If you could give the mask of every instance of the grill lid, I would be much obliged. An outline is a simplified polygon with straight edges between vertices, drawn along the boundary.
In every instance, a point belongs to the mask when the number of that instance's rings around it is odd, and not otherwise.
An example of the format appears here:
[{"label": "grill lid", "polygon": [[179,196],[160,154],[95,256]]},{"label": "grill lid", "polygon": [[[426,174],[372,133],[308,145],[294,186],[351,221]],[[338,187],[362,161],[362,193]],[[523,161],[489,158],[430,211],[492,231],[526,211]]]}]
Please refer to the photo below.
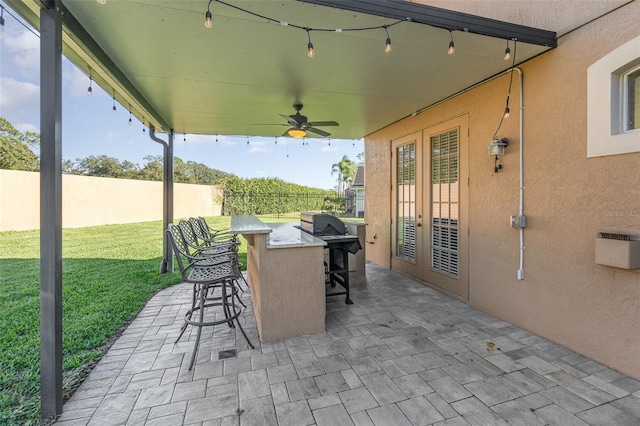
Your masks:
[{"label": "grill lid", "polygon": [[300,222],[301,229],[313,235],[344,235],[347,231],[346,226],[340,219],[335,216],[328,214],[308,212],[302,212]]}]

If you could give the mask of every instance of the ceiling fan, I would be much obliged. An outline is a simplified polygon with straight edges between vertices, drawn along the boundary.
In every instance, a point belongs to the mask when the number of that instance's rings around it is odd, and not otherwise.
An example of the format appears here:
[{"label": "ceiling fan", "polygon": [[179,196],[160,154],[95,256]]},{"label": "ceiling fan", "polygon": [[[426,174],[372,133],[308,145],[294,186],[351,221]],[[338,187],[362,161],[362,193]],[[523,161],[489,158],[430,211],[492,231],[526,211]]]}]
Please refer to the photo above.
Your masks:
[{"label": "ceiling fan", "polygon": [[340,126],[336,121],[319,121],[309,122],[306,116],[299,114],[304,105],[297,103],[293,105],[296,113],[291,115],[278,114],[287,120],[287,124],[281,124],[290,127],[288,130],[283,133],[283,136],[289,136],[295,138],[302,138],[306,136],[308,132],[314,133],[321,136],[326,137],[330,136],[331,134],[325,131],[316,128],[316,127],[335,126]]}]

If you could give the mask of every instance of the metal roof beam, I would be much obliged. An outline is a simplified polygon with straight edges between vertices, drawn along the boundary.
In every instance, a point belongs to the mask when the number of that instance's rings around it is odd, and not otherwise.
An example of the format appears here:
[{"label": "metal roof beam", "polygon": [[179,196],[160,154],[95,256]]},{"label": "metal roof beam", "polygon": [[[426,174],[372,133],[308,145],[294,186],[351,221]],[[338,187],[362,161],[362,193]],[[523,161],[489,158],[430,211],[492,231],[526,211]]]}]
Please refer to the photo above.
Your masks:
[{"label": "metal roof beam", "polygon": [[557,47],[557,34],[554,32],[482,17],[402,0],[298,0],[303,2],[336,8],[422,24],[453,31],[463,31],[498,38],[513,40],[526,43],[554,48]]}]

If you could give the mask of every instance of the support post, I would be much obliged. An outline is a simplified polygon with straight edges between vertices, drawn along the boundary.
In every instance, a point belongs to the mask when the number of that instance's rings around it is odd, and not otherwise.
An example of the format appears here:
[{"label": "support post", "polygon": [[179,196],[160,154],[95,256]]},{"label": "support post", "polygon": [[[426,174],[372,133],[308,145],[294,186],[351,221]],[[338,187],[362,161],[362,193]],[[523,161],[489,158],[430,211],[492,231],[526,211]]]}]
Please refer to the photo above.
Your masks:
[{"label": "support post", "polygon": [[168,227],[168,224],[173,222],[173,197],[174,163],[173,144],[174,134],[173,130],[170,130],[167,141],[158,138],[155,134],[155,129],[151,124],[149,127],[149,135],[152,140],[163,145],[163,258],[160,267],[160,273],[173,272],[174,266],[172,256],[172,249],[168,237],[165,232]]},{"label": "support post", "polygon": [[41,1],[42,6],[40,17],[40,73],[41,77],[40,98],[40,131],[41,135],[40,158],[40,319],[41,415],[43,419],[60,415],[63,409],[62,392],[62,220],[61,147],[62,143],[61,120],[61,73],[62,51],[62,30],[61,17],[53,0]]}]

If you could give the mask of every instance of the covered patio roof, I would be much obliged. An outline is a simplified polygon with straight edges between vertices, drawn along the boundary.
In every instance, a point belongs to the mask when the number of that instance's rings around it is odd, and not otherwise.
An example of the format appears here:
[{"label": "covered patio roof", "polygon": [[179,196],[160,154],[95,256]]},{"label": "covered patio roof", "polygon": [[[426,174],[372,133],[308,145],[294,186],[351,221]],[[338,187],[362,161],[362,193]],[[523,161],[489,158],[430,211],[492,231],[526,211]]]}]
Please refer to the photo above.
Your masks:
[{"label": "covered patio roof", "polygon": [[[148,126],[152,140],[163,144],[165,157],[163,210],[163,227],[172,221],[173,133],[278,136],[287,130],[286,117],[294,112],[293,104],[302,103],[310,122],[337,121],[339,126],[325,128],[333,138],[359,138],[432,105],[556,46],[556,33],[400,0],[370,1],[348,0],[259,1],[221,0],[84,0],[6,0],[8,4],[41,33],[40,269],[41,391],[42,417],[54,416],[62,412],[62,307],[61,66],[61,52],[93,80]],[[171,253],[165,238],[162,271],[170,268]],[[203,26],[206,10],[212,12],[212,29]],[[513,62],[502,60],[507,46],[512,48]],[[307,46],[313,41],[316,57],[307,57]],[[166,141],[155,137],[155,130],[169,134]],[[392,52],[385,54],[386,38],[391,39]],[[455,54],[449,55],[447,49],[455,42]]]},{"label": "covered patio roof", "polygon": [[[302,103],[309,121],[338,121],[339,127],[319,127],[331,133],[332,138],[360,138],[509,68],[513,62],[502,60],[508,43],[517,64],[556,46],[556,33],[400,0],[375,1],[343,0],[223,1],[193,0],[106,0],[105,5],[94,1],[58,1],[57,6],[62,13],[64,54],[98,84],[140,120],[162,132],[263,136],[280,136],[287,129],[285,119],[279,115],[294,114],[293,103]],[[41,3],[35,0],[8,0],[9,4],[38,29]],[[208,6],[212,16],[212,29],[207,29],[203,24]],[[314,43],[315,57],[306,56],[309,39]],[[450,40],[455,41],[455,54],[447,55]],[[385,55],[387,32],[393,50]]]}]

